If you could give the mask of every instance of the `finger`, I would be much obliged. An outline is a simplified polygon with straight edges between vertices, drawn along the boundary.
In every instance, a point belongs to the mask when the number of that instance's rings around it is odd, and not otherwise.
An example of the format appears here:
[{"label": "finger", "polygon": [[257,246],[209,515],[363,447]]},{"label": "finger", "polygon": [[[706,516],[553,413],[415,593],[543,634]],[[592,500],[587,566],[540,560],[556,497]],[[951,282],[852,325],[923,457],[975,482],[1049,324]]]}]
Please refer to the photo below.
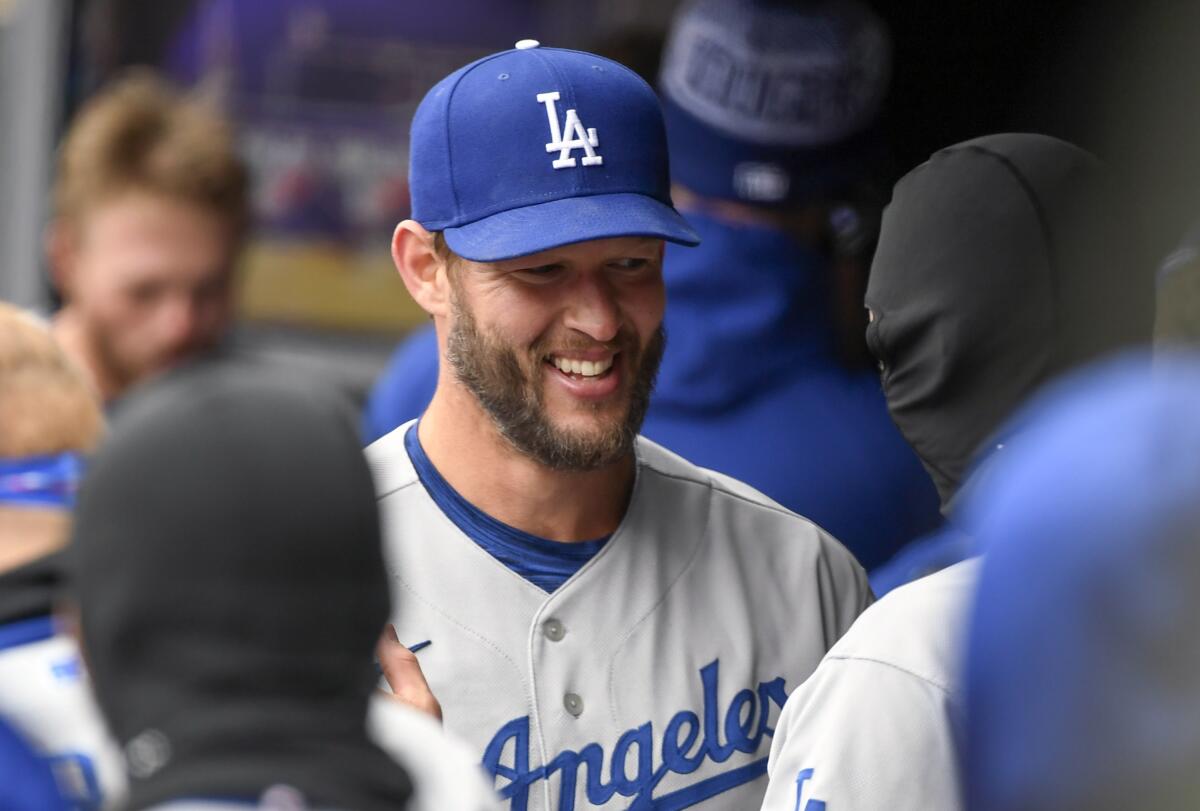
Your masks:
[{"label": "finger", "polygon": [[377,646],[377,656],[384,676],[395,698],[420,710],[429,713],[440,720],[442,716],[441,708],[428,685],[416,655],[396,640],[393,628],[389,625],[381,637]]}]

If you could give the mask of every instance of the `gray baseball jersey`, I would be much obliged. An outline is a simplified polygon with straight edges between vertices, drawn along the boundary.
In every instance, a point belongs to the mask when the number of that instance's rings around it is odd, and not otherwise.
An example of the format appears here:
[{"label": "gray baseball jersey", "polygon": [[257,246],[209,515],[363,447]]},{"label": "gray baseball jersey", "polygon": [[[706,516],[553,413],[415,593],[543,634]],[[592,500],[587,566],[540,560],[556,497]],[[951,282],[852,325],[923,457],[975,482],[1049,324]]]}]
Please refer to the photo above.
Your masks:
[{"label": "gray baseball jersey", "polygon": [[[117,746],[108,733],[95,702],[74,640],[66,636],[47,634],[38,639],[0,649],[0,714],[22,733],[36,751],[50,761],[59,784],[79,809],[95,809],[114,806],[123,798],[125,791],[124,764]],[[44,623],[49,630],[50,618],[44,618],[22,623]]]},{"label": "gray baseball jersey", "polygon": [[962,713],[960,666],[965,612],[977,578],[979,561],[971,559],[892,591],[863,614],[844,637],[831,649],[813,675],[789,696],[771,746],[768,788],[762,811],[952,811],[962,808],[956,746],[956,728]]},{"label": "gray baseball jersey", "polygon": [[430,686],[442,704],[446,727],[473,747],[511,810],[571,811],[576,808],[743,809],[758,807],[765,789],[766,757],[775,723],[789,691],[804,679],[872,598],[861,569],[845,549],[816,526],[730,478],[695,466],[643,438],[636,443],[636,481],[624,520],[601,551],[560,587],[549,595],[494,559],[441,512],[418,479],[404,446],[405,425],[374,443],[367,451],[376,479],[394,596],[394,622],[404,643],[431,642],[417,655]]}]

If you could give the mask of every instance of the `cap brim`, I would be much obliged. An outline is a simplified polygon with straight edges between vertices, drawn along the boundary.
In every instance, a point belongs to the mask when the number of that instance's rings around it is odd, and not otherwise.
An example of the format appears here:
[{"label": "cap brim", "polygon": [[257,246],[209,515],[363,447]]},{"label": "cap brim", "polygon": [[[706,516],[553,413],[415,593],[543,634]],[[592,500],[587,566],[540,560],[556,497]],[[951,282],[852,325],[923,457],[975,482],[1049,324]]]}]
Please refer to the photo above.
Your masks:
[{"label": "cap brim", "polygon": [[619,193],[567,198],[505,211],[459,227],[446,228],[443,232],[447,245],[459,256],[476,262],[495,262],[536,253],[563,245],[599,239],[622,237],[653,237],[688,246],[699,245],[699,236],[673,208],[653,198],[638,193]]}]

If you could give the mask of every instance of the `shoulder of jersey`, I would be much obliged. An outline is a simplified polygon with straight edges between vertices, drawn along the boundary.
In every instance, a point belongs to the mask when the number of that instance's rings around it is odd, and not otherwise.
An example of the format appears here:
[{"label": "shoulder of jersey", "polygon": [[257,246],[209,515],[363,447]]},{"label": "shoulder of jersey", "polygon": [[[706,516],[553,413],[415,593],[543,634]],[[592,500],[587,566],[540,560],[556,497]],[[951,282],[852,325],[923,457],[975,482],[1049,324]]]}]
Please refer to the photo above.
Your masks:
[{"label": "shoulder of jersey", "polygon": [[748,484],[720,472],[698,466],[660,445],[644,437],[638,437],[637,456],[639,465],[643,474],[648,471],[670,478],[693,483],[710,488],[714,493],[733,502],[739,502],[749,510],[772,512],[804,524],[816,530],[821,530],[814,522],[790,510]]},{"label": "shoulder of jersey", "polygon": [[891,665],[928,681],[950,688],[955,680],[966,613],[978,576],[980,559],[973,558],[907,584],[890,592],[867,609],[827,654],[827,659],[866,660]]},{"label": "shoulder of jersey", "polygon": [[404,440],[407,432],[416,420],[412,420],[401,425],[368,445],[364,452],[374,480],[377,498],[382,498],[395,491],[419,480],[406,450]]},{"label": "shoulder of jersey", "polygon": [[[690,482],[710,489],[719,496],[747,510],[776,513],[783,519],[799,522],[814,530],[820,530],[812,521],[791,511],[749,485],[719,472],[697,466],[671,451],[644,437],[637,439],[636,454],[641,476],[649,473],[684,482]],[[382,498],[419,480],[406,450],[404,437],[414,420],[400,426],[370,444],[364,451],[374,479],[377,497]]]}]

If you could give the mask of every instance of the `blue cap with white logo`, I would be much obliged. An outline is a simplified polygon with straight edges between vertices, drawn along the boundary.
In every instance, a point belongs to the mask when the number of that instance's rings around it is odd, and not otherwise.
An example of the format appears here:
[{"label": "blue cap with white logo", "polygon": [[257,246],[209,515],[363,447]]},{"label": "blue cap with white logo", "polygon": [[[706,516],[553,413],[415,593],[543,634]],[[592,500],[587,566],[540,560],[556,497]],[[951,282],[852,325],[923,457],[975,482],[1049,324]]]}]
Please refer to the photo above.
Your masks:
[{"label": "blue cap with white logo", "polygon": [[541,47],[533,40],[523,40],[515,49],[488,56],[457,70],[434,86],[420,103],[412,122],[410,166],[412,218],[431,231],[442,231],[450,249],[470,260],[488,262],[523,256],[567,244],[610,237],[648,236],[692,246],[700,239],[673,206],[670,196],[667,145],[662,115],[656,95],[638,75],[616,62],[584,52]]}]

